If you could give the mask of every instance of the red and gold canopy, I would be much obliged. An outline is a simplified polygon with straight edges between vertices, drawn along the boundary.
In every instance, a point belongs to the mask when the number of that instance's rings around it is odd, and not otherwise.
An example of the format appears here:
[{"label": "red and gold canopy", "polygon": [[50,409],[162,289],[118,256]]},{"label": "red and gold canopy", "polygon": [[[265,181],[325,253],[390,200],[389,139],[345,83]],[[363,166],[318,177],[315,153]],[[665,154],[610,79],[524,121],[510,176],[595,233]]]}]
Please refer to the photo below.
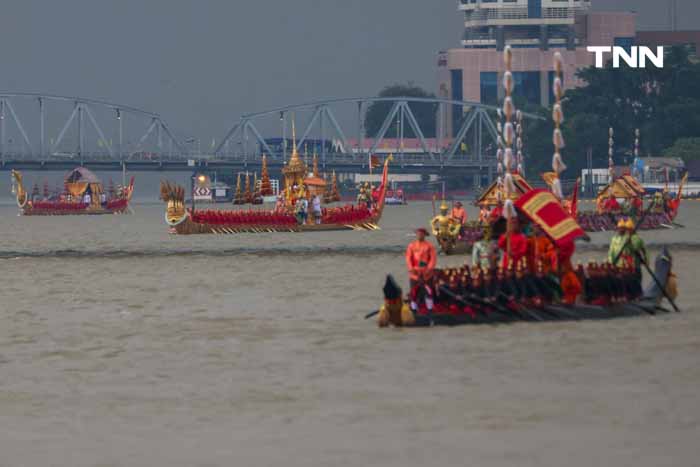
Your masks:
[{"label": "red and gold canopy", "polygon": [[586,234],[576,221],[563,207],[559,201],[550,191],[542,189],[528,191],[515,202],[516,207],[528,217],[533,222],[540,226],[547,236],[548,236],[559,246],[573,241],[577,238],[586,236]]}]

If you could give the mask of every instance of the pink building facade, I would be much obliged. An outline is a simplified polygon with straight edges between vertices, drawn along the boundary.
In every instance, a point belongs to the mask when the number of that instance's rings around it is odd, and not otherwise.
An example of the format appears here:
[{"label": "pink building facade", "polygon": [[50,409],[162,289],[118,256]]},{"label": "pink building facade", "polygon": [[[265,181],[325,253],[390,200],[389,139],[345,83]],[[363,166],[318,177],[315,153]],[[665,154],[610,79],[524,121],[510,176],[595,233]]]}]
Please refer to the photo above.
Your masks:
[{"label": "pink building facade", "polygon": [[[504,70],[502,49],[509,44],[513,49],[513,66],[516,96],[533,104],[549,106],[552,100],[553,56],[556,51],[561,52],[565,64],[564,75],[564,87],[568,89],[582,84],[575,75],[579,69],[593,65],[595,56],[587,51],[586,46],[632,46],[636,33],[636,18],[634,13],[622,12],[590,12],[590,3],[582,0],[491,0],[462,0],[460,9],[465,11],[465,31],[462,47],[438,53],[438,96],[448,99],[470,101],[496,105],[503,99],[502,77]],[[444,105],[439,116],[441,137],[450,138],[457,130],[467,109]],[[541,8],[532,8],[533,3]]]}]

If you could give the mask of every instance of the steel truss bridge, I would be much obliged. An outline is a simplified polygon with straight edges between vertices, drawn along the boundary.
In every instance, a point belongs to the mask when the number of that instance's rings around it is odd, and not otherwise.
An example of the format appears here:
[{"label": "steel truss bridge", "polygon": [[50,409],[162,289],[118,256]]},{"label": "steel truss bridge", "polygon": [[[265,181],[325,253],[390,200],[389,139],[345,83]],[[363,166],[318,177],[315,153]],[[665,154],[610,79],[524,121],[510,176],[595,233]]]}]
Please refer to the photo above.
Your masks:
[{"label": "steel truss bridge", "polygon": [[[355,171],[366,168],[370,154],[393,151],[396,162],[395,171],[413,173],[452,170],[492,176],[495,166],[495,152],[498,136],[494,122],[496,107],[473,102],[434,98],[400,97],[376,97],[333,99],[283,107],[243,115],[209,153],[203,153],[178,141],[166,123],[158,114],[126,106],[96,100],[31,93],[0,93],[0,168],[72,168],[78,163],[97,169],[117,169],[125,166],[131,170],[194,170],[198,167],[244,169],[260,166],[262,154],[266,154],[271,168],[282,166],[291,154],[290,144],[292,119],[297,123],[297,147],[303,152],[307,142],[334,142],[318,146],[319,165],[341,171]],[[390,108],[376,136],[367,139],[364,125],[365,113],[373,103],[386,103]],[[428,138],[411,108],[411,104],[433,105],[437,118],[434,138]],[[460,124],[453,138],[446,138],[447,119],[451,112],[458,112]],[[46,141],[47,109],[51,103],[52,113],[63,114],[52,122],[55,136]],[[259,128],[280,128],[275,138],[283,144],[272,145]],[[396,138],[386,139],[390,129],[395,130]],[[28,122],[33,123],[34,133],[27,132]],[[410,140],[415,144],[407,150],[404,143]],[[15,110],[22,101],[25,113]],[[406,138],[408,127],[415,137]],[[540,118],[526,113],[525,119]],[[348,135],[354,135],[355,141],[348,140]],[[395,148],[387,148],[389,140]]]},{"label": "steel truss bridge", "polygon": [[4,162],[55,162],[71,159],[74,166],[76,162],[123,161],[167,157],[176,157],[184,152],[183,146],[177,139],[161,116],[155,113],[123,105],[92,99],[35,93],[7,92],[0,91],[0,159]]}]

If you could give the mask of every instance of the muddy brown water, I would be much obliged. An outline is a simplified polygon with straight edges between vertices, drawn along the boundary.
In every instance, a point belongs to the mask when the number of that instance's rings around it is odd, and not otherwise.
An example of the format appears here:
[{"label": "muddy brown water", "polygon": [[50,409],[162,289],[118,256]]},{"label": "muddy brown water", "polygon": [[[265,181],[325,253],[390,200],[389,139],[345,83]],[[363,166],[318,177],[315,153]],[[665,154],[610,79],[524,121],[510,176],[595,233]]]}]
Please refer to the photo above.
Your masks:
[{"label": "muddy brown water", "polygon": [[[698,275],[700,268],[700,203],[684,203],[678,221],[687,228],[643,234],[651,245],[671,244],[680,281],[682,313],[604,322],[555,323],[409,330],[379,330],[362,316],[380,305],[382,281],[389,271],[405,282],[403,251],[414,226],[424,225],[432,210],[428,202],[387,208],[380,232],[179,237],[166,234],[161,205],[137,204],[133,216],[72,217],[19,217],[11,204],[0,205],[0,263],[2,278],[0,329],[0,466],[199,466],[232,465],[421,466],[425,465],[532,466],[685,466],[698,464],[700,429],[700,321]],[[580,256],[602,258],[609,234],[595,234]],[[464,257],[440,258],[441,264],[458,264]]]}]

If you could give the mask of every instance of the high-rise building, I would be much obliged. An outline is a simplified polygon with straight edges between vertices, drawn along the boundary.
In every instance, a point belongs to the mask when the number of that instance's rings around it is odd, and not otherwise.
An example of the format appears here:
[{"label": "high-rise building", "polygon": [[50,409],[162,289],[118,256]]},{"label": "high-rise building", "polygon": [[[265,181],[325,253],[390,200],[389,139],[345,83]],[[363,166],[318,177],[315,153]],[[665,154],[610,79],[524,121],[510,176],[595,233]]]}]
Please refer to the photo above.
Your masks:
[{"label": "high-rise building", "polygon": [[[591,12],[591,0],[460,0],[459,11],[464,15],[465,27],[460,47],[439,53],[438,62],[439,96],[446,98],[495,104],[503,97],[502,74],[504,70],[502,51],[507,44],[514,48],[513,67],[516,95],[534,104],[548,106],[552,99],[553,67],[553,55],[555,51],[561,51],[565,65],[563,80],[566,89],[580,85],[576,75],[577,70],[594,64],[594,55],[585,50],[587,46],[615,45],[627,47],[633,45],[636,31],[636,18],[633,12]],[[450,137],[462,121],[462,113],[456,108],[445,108],[443,136]]]}]

